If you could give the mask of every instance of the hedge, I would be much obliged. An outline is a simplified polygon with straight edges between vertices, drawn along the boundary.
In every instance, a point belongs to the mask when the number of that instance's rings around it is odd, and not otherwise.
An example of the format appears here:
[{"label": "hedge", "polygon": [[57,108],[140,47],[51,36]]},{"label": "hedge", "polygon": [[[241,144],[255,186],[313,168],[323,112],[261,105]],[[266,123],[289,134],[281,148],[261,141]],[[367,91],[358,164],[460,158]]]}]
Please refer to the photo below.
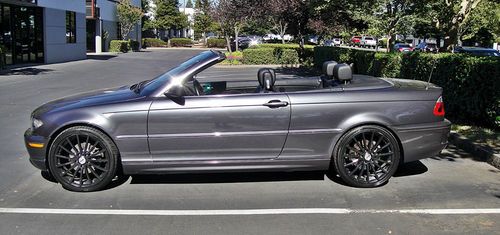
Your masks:
[{"label": "hedge", "polygon": [[111,40],[110,44],[110,48],[109,51],[112,52],[128,52],[130,49],[129,41],[121,40]]},{"label": "hedge", "polygon": [[[290,44],[272,43],[264,43],[256,45],[254,47],[262,48],[267,47],[275,48],[292,49],[296,49],[300,48],[299,44]],[[304,48],[307,49],[312,49],[315,47],[311,45],[304,45]]]},{"label": "hedge", "polygon": [[458,124],[470,124],[492,128],[496,130],[500,130],[500,58],[492,57],[478,57],[462,54],[442,53],[438,54],[414,53],[405,54],[401,53],[377,53],[351,49],[330,47],[316,47],[314,51],[314,62],[317,67],[321,66],[324,61],[333,60],[341,62],[354,63],[354,69],[356,73],[382,77],[391,77],[427,81],[432,73],[431,82],[442,87],[446,108],[447,118]]},{"label": "hedge", "polygon": [[167,42],[164,41],[160,39],[154,38],[143,38],[142,41],[142,46],[143,48],[152,47],[167,47]]},{"label": "hedge", "polygon": [[191,39],[187,38],[174,38],[170,39],[170,46],[175,47],[191,47],[193,43]]},{"label": "hedge", "polygon": [[211,38],[207,40],[207,47],[210,48],[225,48],[226,46],[226,40],[222,38]]},{"label": "hedge", "polygon": [[274,48],[251,48],[243,50],[243,63],[246,64],[277,64],[277,59],[275,56],[274,52]]},{"label": "hedge", "polygon": [[129,40],[129,49],[135,52],[140,51],[140,43],[137,41],[133,40]]}]

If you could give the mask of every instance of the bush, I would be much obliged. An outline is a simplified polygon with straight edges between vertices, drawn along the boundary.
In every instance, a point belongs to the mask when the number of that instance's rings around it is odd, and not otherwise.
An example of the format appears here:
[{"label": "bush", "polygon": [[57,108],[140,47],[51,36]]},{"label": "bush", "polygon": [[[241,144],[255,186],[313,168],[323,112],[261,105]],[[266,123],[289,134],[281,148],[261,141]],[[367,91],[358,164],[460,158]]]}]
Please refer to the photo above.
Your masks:
[{"label": "bush", "polygon": [[298,64],[299,62],[299,55],[296,49],[287,49],[275,48],[274,54],[276,59],[279,64]]},{"label": "bush", "polygon": [[193,43],[191,39],[187,38],[174,38],[170,39],[170,45],[173,47],[191,47]]},{"label": "bush", "polygon": [[160,39],[154,38],[143,38],[142,41],[142,46],[143,48],[152,47],[167,47],[167,42],[164,41]]},{"label": "bush", "polygon": [[251,49],[247,49],[243,50],[243,60],[244,64],[276,64],[277,60],[274,53],[274,48],[249,48]]},{"label": "bush", "polygon": [[477,57],[461,54],[443,53],[439,54],[413,53],[408,54],[372,52],[342,48],[326,47],[316,47],[314,51],[314,60],[315,66],[320,67],[324,61],[333,60],[340,62],[355,63],[355,73],[384,77],[390,77],[428,81],[431,76],[431,82],[443,88],[443,94],[445,101],[447,118],[459,124],[470,124],[492,128],[496,130],[500,130],[500,123],[497,119],[500,114],[500,71],[500,59],[495,57]]},{"label": "bush", "polygon": [[[262,48],[270,48],[268,47],[275,48],[292,49],[296,49],[300,48],[299,44],[290,44],[272,43],[263,43],[255,46],[253,47]],[[315,47],[311,45],[310,45],[304,45],[305,50],[306,49],[311,49]]]},{"label": "bush", "polygon": [[225,48],[226,46],[226,40],[222,38],[211,38],[207,40],[207,47],[210,48]]},{"label": "bush", "polygon": [[225,52],[226,58],[222,63],[223,64],[234,64],[234,65],[238,64],[242,64],[243,58],[243,53],[240,51],[235,51],[237,52],[233,52],[232,51],[231,56],[229,52]]},{"label": "bush", "polygon": [[138,41],[133,40],[129,40],[129,49],[135,52],[139,51],[140,49],[140,45]]},{"label": "bush", "polygon": [[111,40],[110,44],[110,48],[109,51],[112,52],[128,52],[130,48],[129,47],[129,41],[121,40]]}]

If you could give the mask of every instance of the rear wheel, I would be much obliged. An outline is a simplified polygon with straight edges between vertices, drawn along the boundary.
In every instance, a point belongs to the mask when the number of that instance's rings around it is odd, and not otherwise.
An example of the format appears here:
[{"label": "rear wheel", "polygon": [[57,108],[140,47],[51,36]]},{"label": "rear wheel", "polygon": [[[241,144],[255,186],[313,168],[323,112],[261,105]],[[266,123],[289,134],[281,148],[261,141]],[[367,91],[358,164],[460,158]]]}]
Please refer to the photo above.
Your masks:
[{"label": "rear wheel", "polygon": [[348,185],[356,187],[362,187],[366,188],[379,186],[387,182],[397,169],[400,159],[400,151],[398,142],[392,133],[385,129],[378,126],[370,125],[368,126],[362,126],[351,130],[342,136],[334,150],[333,161],[336,170],[339,175]]},{"label": "rear wheel", "polygon": [[66,189],[73,191],[94,191],[102,189],[110,183],[115,176],[117,167],[118,151],[112,140],[106,135],[100,131],[94,128],[81,126],[67,128],[56,137],[51,146],[49,154],[49,168],[55,179]]}]

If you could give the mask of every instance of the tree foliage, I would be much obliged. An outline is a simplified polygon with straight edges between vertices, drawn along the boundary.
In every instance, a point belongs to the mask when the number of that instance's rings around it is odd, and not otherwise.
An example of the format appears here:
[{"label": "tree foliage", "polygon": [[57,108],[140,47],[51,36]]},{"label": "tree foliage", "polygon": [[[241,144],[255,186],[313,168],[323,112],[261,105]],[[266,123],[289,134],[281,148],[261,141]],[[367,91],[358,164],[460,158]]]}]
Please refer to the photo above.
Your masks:
[{"label": "tree foliage", "polygon": [[125,40],[128,36],[128,35],[132,30],[135,25],[140,21],[143,14],[142,10],[136,6],[132,5],[130,0],[123,0],[117,3],[117,16],[121,26],[121,31],[122,39]]},{"label": "tree foliage", "polygon": [[151,26],[156,29],[162,30],[179,29],[188,27],[188,20],[187,16],[178,10],[179,5],[178,0],[154,0],[155,6],[154,14],[154,18]]}]

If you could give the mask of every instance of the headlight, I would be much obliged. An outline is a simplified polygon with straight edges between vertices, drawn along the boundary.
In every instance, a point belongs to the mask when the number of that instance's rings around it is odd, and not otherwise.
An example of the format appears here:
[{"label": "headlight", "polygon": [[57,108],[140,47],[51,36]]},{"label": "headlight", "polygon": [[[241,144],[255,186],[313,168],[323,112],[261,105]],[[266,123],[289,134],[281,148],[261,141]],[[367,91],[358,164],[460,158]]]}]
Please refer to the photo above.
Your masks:
[{"label": "headlight", "polygon": [[42,126],[43,124],[44,123],[40,120],[35,118],[32,118],[32,125],[34,129],[36,129]]}]

